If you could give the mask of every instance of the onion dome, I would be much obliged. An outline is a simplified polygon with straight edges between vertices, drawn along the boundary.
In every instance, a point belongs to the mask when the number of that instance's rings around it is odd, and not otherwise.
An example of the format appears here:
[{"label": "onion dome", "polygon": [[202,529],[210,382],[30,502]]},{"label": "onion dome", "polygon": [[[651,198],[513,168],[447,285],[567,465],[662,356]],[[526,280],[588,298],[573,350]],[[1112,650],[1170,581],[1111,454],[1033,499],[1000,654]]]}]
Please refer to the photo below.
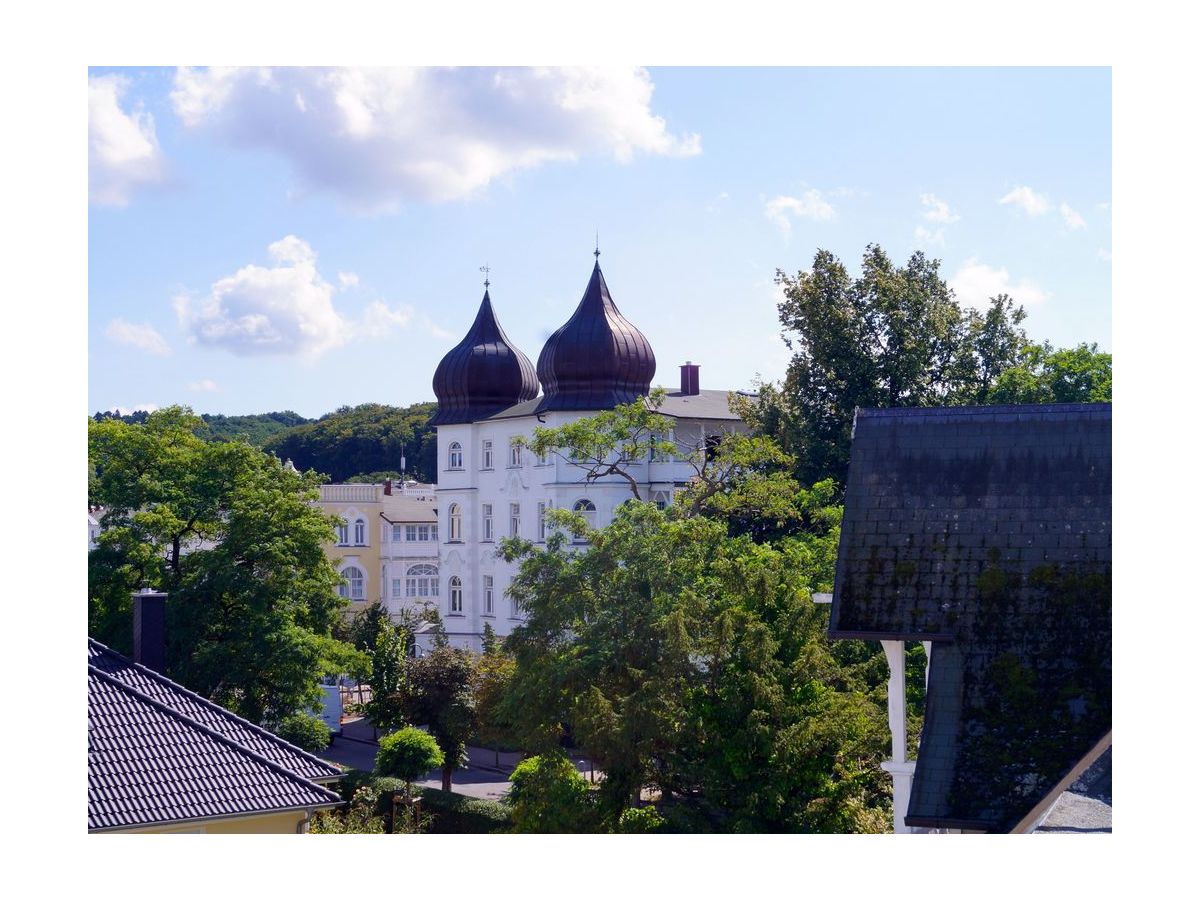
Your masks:
[{"label": "onion dome", "polygon": [[466,337],[444,356],[434,374],[433,387],[438,403],[438,411],[430,420],[429,425],[449,425],[479,420],[521,402],[533,399],[538,395],[538,383],[533,364],[507,337],[496,319],[487,289],[476,317]]},{"label": "onion dome", "polygon": [[619,312],[609,292],[597,260],[591,278],[580,303],[569,320],[548,339],[540,354],[537,370],[545,395],[537,411],[564,410],[600,410],[631,402],[648,394],[656,367],[654,353],[646,337]]}]

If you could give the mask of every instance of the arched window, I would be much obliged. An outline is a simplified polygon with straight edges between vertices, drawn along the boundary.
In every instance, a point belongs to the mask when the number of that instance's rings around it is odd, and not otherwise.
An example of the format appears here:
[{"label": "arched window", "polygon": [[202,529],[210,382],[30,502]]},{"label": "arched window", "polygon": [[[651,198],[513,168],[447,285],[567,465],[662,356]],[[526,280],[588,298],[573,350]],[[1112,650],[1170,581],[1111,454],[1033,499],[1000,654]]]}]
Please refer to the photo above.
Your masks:
[{"label": "arched window", "polygon": [[365,521],[360,518],[355,521],[354,525],[355,545],[363,547],[366,543],[366,530]]},{"label": "arched window", "polygon": [[438,586],[438,570],[436,566],[425,564],[418,564],[408,568],[406,574],[406,597],[413,598],[437,597],[439,593]]},{"label": "arched window", "polygon": [[338,586],[338,595],[354,600],[364,600],[364,576],[362,570],[354,566],[348,566],[340,572],[345,582]]},{"label": "arched window", "polygon": [[463,453],[461,444],[458,442],[453,442],[449,444],[448,453],[448,469],[463,469]]},{"label": "arched window", "polygon": [[669,503],[669,498],[666,492],[662,491],[655,491],[652,496],[652,501],[660,510],[664,510]]},{"label": "arched window", "polygon": [[[578,514],[583,516],[590,530],[596,528],[596,506],[589,500],[585,498],[577,501],[573,507],[573,511]],[[575,542],[586,542],[586,536],[579,536],[575,538]]]},{"label": "arched window", "polygon": [[461,614],[463,609],[463,592],[461,579],[457,576],[453,576],[450,580],[449,585],[450,601],[449,612],[453,615]]},{"label": "arched window", "polygon": [[455,503],[450,505],[448,512],[449,528],[449,533],[448,540],[451,542],[458,542],[462,541],[462,518],[461,507]]}]

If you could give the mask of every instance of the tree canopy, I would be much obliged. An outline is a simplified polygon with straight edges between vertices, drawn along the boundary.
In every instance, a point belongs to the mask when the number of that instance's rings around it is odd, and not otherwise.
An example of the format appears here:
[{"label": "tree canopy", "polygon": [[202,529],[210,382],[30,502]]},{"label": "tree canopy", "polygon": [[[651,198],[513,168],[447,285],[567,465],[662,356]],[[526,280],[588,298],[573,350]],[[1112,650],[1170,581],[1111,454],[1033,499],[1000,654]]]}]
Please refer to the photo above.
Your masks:
[{"label": "tree canopy", "polygon": [[359,653],[331,637],[331,628],[345,602],[335,592],[339,579],[322,546],[333,539],[332,520],[313,505],[318,493],[318,477],[287,470],[278,459],[241,440],[218,443],[204,441],[195,434],[202,423],[187,408],[173,407],[148,414],[144,424],[132,425],[119,420],[89,421],[89,505],[105,507],[97,548],[89,553],[89,634],[126,653],[131,647],[131,591],[146,587],[169,593],[166,675],[255,722],[272,722],[314,705],[320,696],[319,677],[364,666]]}]

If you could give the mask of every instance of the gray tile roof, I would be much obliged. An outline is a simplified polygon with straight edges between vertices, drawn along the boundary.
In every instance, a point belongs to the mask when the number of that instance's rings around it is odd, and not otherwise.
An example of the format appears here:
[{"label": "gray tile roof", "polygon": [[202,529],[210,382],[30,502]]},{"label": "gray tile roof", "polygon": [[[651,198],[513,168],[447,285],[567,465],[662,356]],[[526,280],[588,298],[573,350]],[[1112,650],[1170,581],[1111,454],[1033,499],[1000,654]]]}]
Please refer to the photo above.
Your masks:
[{"label": "gray tile roof", "polygon": [[190,691],[160,674],[134,662],[90,638],[88,642],[88,664],[113,677],[141,695],[169,707],[183,716],[243,746],[270,761],[310,781],[325,781],[339,779],[343,773],[338,767],[283,740],[270,732],[243,719],[226,709]]},{"label": "gray tile roof", "polygon": [[[299,809],[328,808],[340,804],[339,796],[230,737],[231,728],[218,717],[204,716],[204,722],[193,719],[179,708],[192,708],[189,701],[175,703],[157,680],[153,680],[154,697],[101,667],[117,655],[98,644],[96,657],[89,640],[88,697],[88,831],[143,827],[214,817],[232,817]],[[90,659],[98,658],[102,665],[93,665]],[[221,732],[208,725],[222,726]]]},{"label": "gray tile roof", "polygon": [[910,825],[1006,831],[1080,760],[1111,727],[1111,404],[860,410],[856,419],[829,630],[832,636],[934,641],[925,716],[907,820]]}]

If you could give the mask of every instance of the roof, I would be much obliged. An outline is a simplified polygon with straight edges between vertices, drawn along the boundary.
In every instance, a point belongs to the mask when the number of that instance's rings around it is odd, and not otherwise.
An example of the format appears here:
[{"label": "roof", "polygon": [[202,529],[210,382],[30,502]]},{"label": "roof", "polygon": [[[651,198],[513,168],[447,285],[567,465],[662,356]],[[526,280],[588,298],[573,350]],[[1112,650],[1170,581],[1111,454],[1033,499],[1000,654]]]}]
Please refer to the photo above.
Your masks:
[{"label": "roof", "polygon": [[340,805],[340,797],[291,767],[320,771],[322,776],[339,775],[341,771],[214,705],[89,639],[88,697],[88,831],[145,827],[215,817],[224,818]]},{"label": "roof", "polygon": [[1007,831],[1111,729],[1111,404],[1058,405],[857,411],[831,612],[830,636],[933,641],[923,731],[907,818],[908,825]]},{"label": "roof", "polygon": [[400,523],[412,522],[416,523],[437,522],[436,506],[432,500],[424,500],[406,496],[394,494],[390,495],[385,494],[381,496],[382,514],[389,522]]},{"label": "roof", "polygon": [[1049,811],[1033,831],[1038,834],[1055,833],[1112,833],[1112,770],[1111,747],[1105,753],[1080,776],[1055,800]]},{"label": "roof", "polygon": [[[658,412],[679,419],[695,419],[737,421],[741,418],[729,408],[729,391],[719,390],[701,390],[697,395],[685,395],[678,391],[667,393]],[[538,413],[541,397],[512,406],[485,418],[492,420],[499,420],[532,416]],[[739,392],[733,392],[752,398],[756,395]]]}]

